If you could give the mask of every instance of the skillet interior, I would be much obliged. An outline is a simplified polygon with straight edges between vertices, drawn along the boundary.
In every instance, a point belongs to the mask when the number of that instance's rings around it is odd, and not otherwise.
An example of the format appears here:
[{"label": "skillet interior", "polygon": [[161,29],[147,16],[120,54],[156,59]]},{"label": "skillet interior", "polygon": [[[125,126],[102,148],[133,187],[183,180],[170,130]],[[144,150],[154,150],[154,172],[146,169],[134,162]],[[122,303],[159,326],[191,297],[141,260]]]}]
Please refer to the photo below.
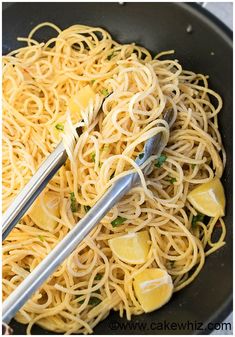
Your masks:
[{"label": "skillet interior", "polygon": [[[210,86],[222,96],[224,104],[219,120],[223,141],[227,154],[227,164],[223,178],[227,200],[227,204],[225,221],[227,226],[226,246],[209,257],[201,273],[193,283],[181,291],[175,294],[169,303],[159,310],[147,315],[133,316],[132,322],[148,323],[146,329],[133,325],[132,330],[129,325],[122,329],[118,328],[118,324],[126,323],[125,318],[121,319],[117,313],[111,312],[107,319],[100,323],[94,330],[94,334],[205,334],[210,332],[206,327],[208,322],[222,322],[232,309],[232,167],[232,65],[232,33],[221,23],[196,5],[173,3],[127,3],[123,6],[115,3],[34,3],[11,3],[3,10],[3,54],[22,45],[15,41],[17,36],[26,36],[33,26],[44,21],[54,22],[62,28],[78,23],[106,28],[121,43],[135,42],[144,46],[155,54],[158,51],[175,49],[175,56],[186,69],[210,75]],[[204,330],[197,330],[197,326],[190,325],[184,330],[178,326],[171,330],[158,328],[151,329],[151,322],[166,322],[203,322]],[[14,334],[25,334],[25,326],[13,321],[11,325],[14,329]],[[51,30],[42,29],[39,36],[42,40],[52,36]],[[35,326],[33,334],[53,334]],[[191,34],[187,33],[186,28],[190,24],[193,30]]]}]

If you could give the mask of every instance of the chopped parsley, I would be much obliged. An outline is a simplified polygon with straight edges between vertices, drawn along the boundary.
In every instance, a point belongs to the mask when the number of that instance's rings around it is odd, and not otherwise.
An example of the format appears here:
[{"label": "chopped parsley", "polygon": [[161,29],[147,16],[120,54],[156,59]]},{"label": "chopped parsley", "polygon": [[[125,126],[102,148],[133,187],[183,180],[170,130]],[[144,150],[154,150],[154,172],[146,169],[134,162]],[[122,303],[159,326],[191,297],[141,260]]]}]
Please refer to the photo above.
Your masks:
[{"label": "chopped parsley", "polygon": [[96,155],[94,151],[92,154],[91,152],[91,158],[92,162],[95,162],[95,159]]},{"label": "chopped parsley", "polygon": [[96,79],[90,81],[92,82],[90,83],[94,84],[95,80]]},{"label": "chopped parsley", "polygon": [[111,226],[116,227],[124,223],[127,219],[123,217],[119,216],[118,217],[110,223],[113,225]]},{"label": "chopped parsley", "polygon": [[109,93],[108,89],[103,89],[102,91],[101,89],[101,94],[105,96],[105,97],[109,95]]},{"label": "chopped parsley", "polygon": [[84,209],[86,213],[91,209],[91,207],[87,205],[84,205]]},{"label": "chopped parsley", "polygon": [[101,301],[102,300],[96,297],[90,297],[88,304],[94,306],[98,305]]},{"label": "chopped parsley", "polygon": [[156,159],[155,166],[159,168],[162,166],[165,161],[166,161],[167,157],[167,156],[163,154],[161,155]]},{"label": "chopped parsley", "polygon": [[[89,305],[95,306],[98,305],[101,301],[102,300],[96,297],[91,296],[88,302],[88,306]],[[85,299],[82,300],[77,303],[83,304],[85,301]],[[95,293],[100,294],[100,290],[96,290],[98,291],[95,291]]]},{"label": "chopped parsley", "polygon": [[196,166],[196,164],[191,164],[193,170]]},{"label": "chopped parsley", "polygon": [[170,184],[175,184],[173,183],[177,182],[177,179],[173,177],[170,177],[168,181]]},{"label": "chopped parsley", "polygon": [[94,279],[95,280],[101,280],[103,276],[102,274],[97,274]]},{"label": "chopped parsley", "polygon": [[57,130],[64,131],[64,127],[63,124],[56,124],[55,127]]},{"label": "chopped parsley", "polygon": [[70,192],[70,203],[71,203],[70,205],[72,212],[76,212],[77,210],[77,205],[75,195],[73,191],[71,194]]},{"label": "chopped parsley", "polygon": [[138,159],[142,159],[144,157],[144,153],[140,153],[138,157],[140,158]]},{"label": "chopped parsley", "polygon": [[[88,306],[89,305],[95,306],[98,305],[101,301],[99,298],[95,297],[91,297],[88,302]],[[82,300],[78,302],[81,304],[83,304],[85,301],[86,300]]]},{"label": "chopped parsley", "polygon": [[199,213],[195,216],[193,216],[192,221],[192,227],[195,228],[197,224],[197,222],[202,221],[204,220],[204,216],[206,216],[200,213]]},{"label": "chopped parsley", "polygon": [[40,235],[38,237],[43,243],[45,240],[44,236]]}]

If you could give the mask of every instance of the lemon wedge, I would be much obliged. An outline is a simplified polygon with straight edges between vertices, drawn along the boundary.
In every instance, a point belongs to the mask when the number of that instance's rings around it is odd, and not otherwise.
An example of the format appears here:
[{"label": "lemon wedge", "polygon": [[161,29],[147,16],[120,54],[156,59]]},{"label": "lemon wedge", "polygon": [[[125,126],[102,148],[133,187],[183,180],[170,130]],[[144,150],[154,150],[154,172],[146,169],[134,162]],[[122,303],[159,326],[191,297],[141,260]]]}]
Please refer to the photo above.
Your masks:
[{"label": "lemon wedge", "polygon": [[[71,97],[68,103],[68,108],[70,112],[70,116],[73,124],[75,124],[81,121],[82,117],[80,112],[88,107],[90,100],[96,99],[95,98],[95,93],[89,85],[87,85],[79,90],[77,94]],[[61,140],[65,125],[66,119],[65,115],[64,115],[60,117],[51,125],[51,133],[55,140],[57,141]]]},{"label": "lemon wedge", "polygon": [[[38,227],[49,231],[53,231],[57,224],[56,220],[48,216],[48,215],[44,210],[41,205],[40,199],[38,197],[34,203],[30,210],[28,214]],[[43,202],[45,206],[50,214],[56,217],[59,217],[59,196],[56,194],[52,192],[48,192],[44,194],[43,198]]]},{"label": "lemon wedge", "polygon": [[147,269],[142,272],[135,277],[133,283],[135,293],[136,297],[144,311],[147,313],[155,310],[159,308],[169,301],[172,295],[173,291],[173,285],[172,280],[169,274],[165,270],[157,268],[150,268],[152,269]]},{"label": "lemon wedge", "polygon": [[88,107],[90,100],[91,100],[95,98],[95,93],[89,85],[88,85],[77,91],[79,92],[75,95],[69,100],[68,107],[70,111],[72,121],[76,123],[80,121],[82,118],[81,114],[80,112]]},{"label": "lemon wedge", "polygon": [[149,239],[149,235],[147,231],[137,232],[138,233],[133,232],[126,235],[117,237],[109,240],[109,245],[113,253],[121,260],[127,263],[134,264],[141,264],[145,262],[150,248]]},{"label": "lemon wedge", "polygon": [[223,216],[225,207],[225,199],[224,190],[221,182],[219,178],[215,177],[214,179],[207,183],[201,185],[197,187],[189,193],[187,197],[189,201],[199,212],[212,217]]}]

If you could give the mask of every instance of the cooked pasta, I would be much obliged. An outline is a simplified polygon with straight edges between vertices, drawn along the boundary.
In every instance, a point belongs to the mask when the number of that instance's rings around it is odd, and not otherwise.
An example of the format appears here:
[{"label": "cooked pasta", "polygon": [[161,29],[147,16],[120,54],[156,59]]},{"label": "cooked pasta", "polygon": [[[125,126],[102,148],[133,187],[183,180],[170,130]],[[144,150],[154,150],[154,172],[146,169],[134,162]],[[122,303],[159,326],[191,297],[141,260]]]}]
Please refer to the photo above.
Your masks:
[{"label": "cooked pasta", "polygon": [[[111,308],[129,319],[144,312],[133,288],[133,279],[142,272],[150,268],[159,268],[166,271],[173,281],[174,291],[179,291],[193,281],[200,272],[207,256],[225,244],[226,227],[220,215],[203,217],[187,198],[189,192],[201,184],[205,184],[222,175],[226,159],[218,126],[217,116],[222,107],[222,98],[208,87],[208,76],[184,70],[171,51],[160,53],[153,58],[147,50],[134,44],[118,44],[104,29],[77,25],[62,30],[53,24],[43,23],[33,29],[27,38],[19,38],[28,45],[3,56],[3,174],[3,211],[7,208],[44,160],[62,138],[68,153],[68,159],[51,181],[36,202],[38,206],[30,209],[3,243],[3,300],[7,297],[87,212],[114,182],[131,171],[139,173],[141,180],[103,219],[84,241],[53,274],[15,316],[17,321],[27,325],[29,335],[34,324],[55,332],[72,333],[92,333],[94,327],[109,314]],[[109,240],[130,233],[138,233],[145,230],[149,237],[149,249],[146,261],[139,264],[124,263],[110,248]],[[164,132],[167,144],[161,156],[151,156],[152,168],[151,174],[145,177],[135,162],[136,158],[143,153],[144,144],[151,136]],[[57,36],[45,42],[38,42],[34,35],[45,26],[55,29]],[[75,98],[82,89],[92,94],[86,107]],[[169,109],[173,110],[174,122],[171,128],[162,122],[164,114]],[[83,130],[79,136],[75,131],[78,127]]]}]

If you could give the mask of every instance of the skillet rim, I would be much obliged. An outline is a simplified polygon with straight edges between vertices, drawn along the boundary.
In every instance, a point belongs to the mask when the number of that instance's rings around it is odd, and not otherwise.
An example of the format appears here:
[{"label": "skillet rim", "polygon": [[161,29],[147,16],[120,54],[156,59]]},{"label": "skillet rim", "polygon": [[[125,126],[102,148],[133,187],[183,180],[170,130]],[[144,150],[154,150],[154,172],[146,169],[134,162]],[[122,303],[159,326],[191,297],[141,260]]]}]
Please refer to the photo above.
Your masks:
[{"label": "skillet rim", "polygon": [[[217,17],[201,5],[197,3],[193,2],[194,3],[177,3],[178,6],[190,11],[194,15],[198,17],[202,20],[206,22],[211,26],[213,30],[217,32],[226,43],[227,43],[233,53],[233,31],[227,26]],[[216,324],[217,323],[221,323],[232,313],[233,309],[233,290],[230,295],[224,302],[223,307],[218,309],[205,323],[206,327],[203,332],[203,335],[211,334],[214,330],[212,331],[208,329],[208,323]],[[196,335],[201,334],[197,330]],[[232,177],[233,180],[233,174]]]},{"label": "skillet rim", "polygon": [[215,31],[217,31],[221,36],[227,42],[231,49],[233,49],[233,31],[217,17],[212,13],[208,10],[197,3],[194,2],[190,3],[176,3],[181,7],[186,8],[190,8],[191,6],[191,12],[195,13],[196,11],[200,19],[203,17],[207,19],[209,19],[205,21],[212,23],[211,24]]}]

